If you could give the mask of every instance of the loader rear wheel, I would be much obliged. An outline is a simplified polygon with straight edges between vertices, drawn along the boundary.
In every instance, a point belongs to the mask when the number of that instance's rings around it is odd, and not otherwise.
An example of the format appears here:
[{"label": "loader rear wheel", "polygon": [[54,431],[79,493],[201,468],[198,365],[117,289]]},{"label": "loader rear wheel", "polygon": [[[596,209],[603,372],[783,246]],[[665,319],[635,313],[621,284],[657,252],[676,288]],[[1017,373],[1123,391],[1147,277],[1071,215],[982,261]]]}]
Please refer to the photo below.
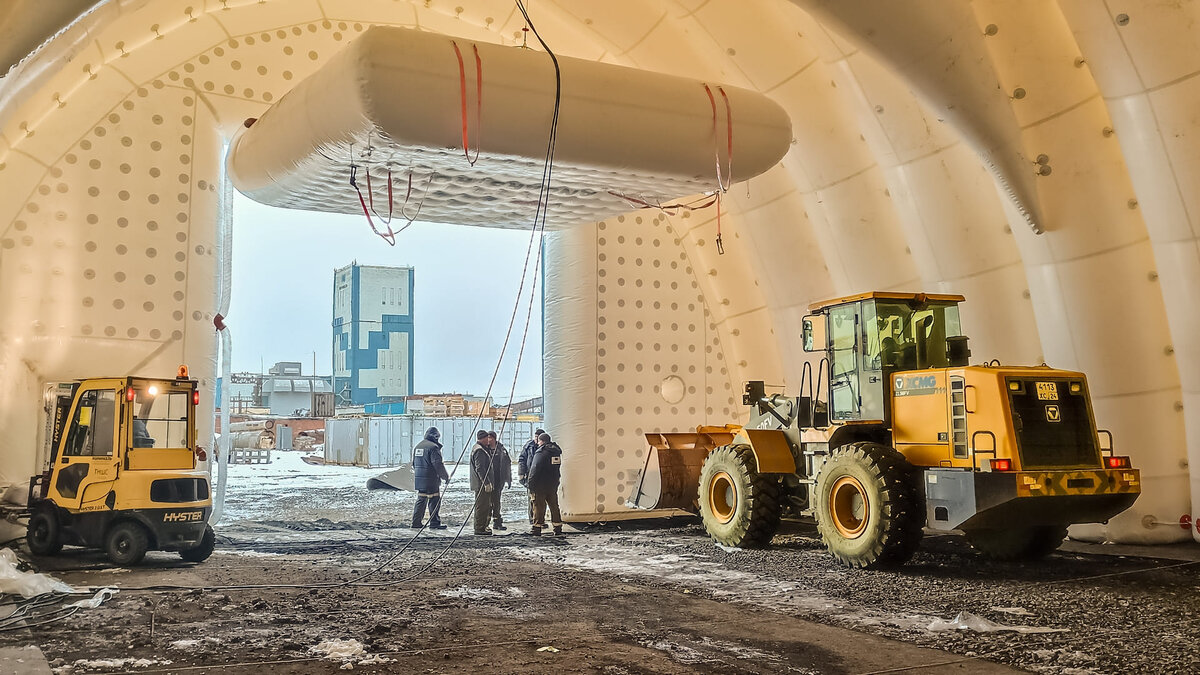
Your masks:
[{"label": "loader rear wheel", "polygon": [[55,555],[61,551],[63,544],[58,521],[53,511],[48,508],[40,508],[30,517],[26,537],[26,542],[30,550],[34,555],[43,556]]},{"label": "loader rear wheel", "polygon": [[924,523],[924,511],[916,480],[917,470],[896,450],[878,443],[856,442],[835,449],[821,467],[816,480],[815,511],[819,532],[828,551],[840,562],[853,568],[880,568],[898,566],[908,561],[919,544]]},{"label": "loader rear wheel", "polygon": [[965,532],[968,542],[979,552],[992,559],[1005,561],[1028,560],[1037,560],[1045,557],[1054,551],[1061,545],[1067,534],[1067,527],[1058,525],[1023,528],[969,530]]},{"label": "loader rear wheel", "polygon": [[701,470],[698,493],[700,512],[706,529],[715,543],[727,546],[743,548],[767,547],[779,527],[781,509],[778,480],[773,476],[759,473],[753,451],[747,445],[717,447],[708,455]]}]

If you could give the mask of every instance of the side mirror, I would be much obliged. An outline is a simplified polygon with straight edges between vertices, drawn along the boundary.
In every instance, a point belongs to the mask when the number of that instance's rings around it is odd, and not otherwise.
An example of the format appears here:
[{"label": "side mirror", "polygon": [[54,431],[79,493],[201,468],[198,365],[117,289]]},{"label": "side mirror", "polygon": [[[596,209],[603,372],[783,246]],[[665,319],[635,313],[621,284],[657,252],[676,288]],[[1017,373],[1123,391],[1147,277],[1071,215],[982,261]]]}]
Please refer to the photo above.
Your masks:
[{"label": "side mirror", "polygon": [[827,350],[826,319],[824,315],[816,314],[805,316],[802,321],[802,336],[803,348],[805,352],[821,352]]},{"label": "side mirror", "polygon": [[971,354],[968,344],[968,336],[952,336],[946,338],[946,356],[949,367],[959,367],[969,365],[969,358]]}]

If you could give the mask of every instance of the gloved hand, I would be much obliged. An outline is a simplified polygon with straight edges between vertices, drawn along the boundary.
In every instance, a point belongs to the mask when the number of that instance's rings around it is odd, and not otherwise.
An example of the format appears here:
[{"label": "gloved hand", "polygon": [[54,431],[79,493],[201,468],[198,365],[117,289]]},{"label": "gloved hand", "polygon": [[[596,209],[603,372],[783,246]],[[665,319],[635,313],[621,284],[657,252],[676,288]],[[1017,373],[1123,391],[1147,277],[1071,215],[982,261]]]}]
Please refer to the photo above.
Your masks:
[{"label": "gloved hand", "polygon": [[493,485],[490,483],[486,483],[484,486],[484,491],[490,494],[493,490]]}]

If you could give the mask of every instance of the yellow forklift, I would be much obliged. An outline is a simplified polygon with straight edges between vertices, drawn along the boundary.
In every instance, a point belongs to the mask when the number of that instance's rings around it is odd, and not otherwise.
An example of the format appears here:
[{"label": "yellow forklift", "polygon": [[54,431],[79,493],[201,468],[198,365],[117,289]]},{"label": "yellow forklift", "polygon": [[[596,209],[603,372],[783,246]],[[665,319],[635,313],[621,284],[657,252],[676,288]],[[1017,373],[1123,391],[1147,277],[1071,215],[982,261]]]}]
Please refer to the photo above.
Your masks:
[{"label": "yellow forklift", "polygon": [[1058,549],[1071,523],[1103,522],[1131,506],[1140,493],[1140,476],[1127,457],[1113,454],[1111,433],[1096,428],[1085,375],[1043,366],[968,365],[968,339],[961,330],[958,295],[874,292],[814,304],[802,322],[804,351],[822,353],[814,376],[810,361],[802,371],[799,396],[769,395],[763,381],[747,382],[743,402],[752,409],[747,425],[700,426],[695,433],[646,433],[652,449],[630,504],[642,508],[678,508],[699,513],[710,536],[721,545],[744,547],[768,546],[783,516],[814,516],[824,545],[836,559],[853,568],[903,565],[916,549],[925,529],[962,531],[975,549],[997,559],[1034,559]]},{"label": "yellow forklift", "polygon": [[177,551],[185,561],[202,562],[215,550],[215,535],[208,521],[212,508],[209,474],[198,466],[206,459],[206,452],[196,444],[196,410],[200,394],[196,381],[189,378],[187,367],[181,365],[175,380],[133,377],[89,379],[55,385],[48,404],[47,465],[43,473],[31,479],[26,542],[34,555],[55,555],[66,544],[102,549],[114,565],[129,566],[139,563],[149,550]]}]

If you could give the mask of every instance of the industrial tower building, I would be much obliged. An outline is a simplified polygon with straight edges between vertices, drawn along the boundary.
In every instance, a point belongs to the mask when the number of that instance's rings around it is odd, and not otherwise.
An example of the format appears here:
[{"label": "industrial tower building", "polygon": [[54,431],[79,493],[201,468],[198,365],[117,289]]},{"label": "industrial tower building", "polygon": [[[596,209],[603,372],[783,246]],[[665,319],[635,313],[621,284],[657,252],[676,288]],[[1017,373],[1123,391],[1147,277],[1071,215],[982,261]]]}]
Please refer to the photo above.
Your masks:
[{"label": "industrial tower building", "polygon": [[333,315],[332,326],[333,330],[334,390],[338,397],[338,403],[358,405],[399,400],[413,393],[413,294],[414,270],[410,267],[389,267],[352,264],[334,271]]}]

